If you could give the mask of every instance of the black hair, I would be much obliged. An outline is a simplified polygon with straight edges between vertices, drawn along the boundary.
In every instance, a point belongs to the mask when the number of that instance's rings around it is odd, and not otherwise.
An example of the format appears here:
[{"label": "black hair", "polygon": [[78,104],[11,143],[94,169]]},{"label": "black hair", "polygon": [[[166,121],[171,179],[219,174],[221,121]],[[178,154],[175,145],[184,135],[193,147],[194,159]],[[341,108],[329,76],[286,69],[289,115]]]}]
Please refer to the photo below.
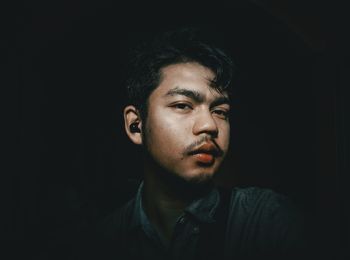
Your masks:
[{"label": "black hair", "polygon": [[126,83],[129,104],[134,105],[140,112],[142,120],[147,117],[148,98],[153,91],[160,84],[161,78],[161,69],[170,65],[189,62],[196,62],[209,69],[216,75],[209,85],[219,92],[227,92],[229,96],[232,92],[231,87],[232,80],[235,72],[235,67],[230,57],[221,49],[211,44],[204,39],[210,35],[203,35],[203,31],[196,28],[183,28],[178,30],[169,31],[159,35],[150,41],[140,45],[133,51],[129,66],[129,74]]}]

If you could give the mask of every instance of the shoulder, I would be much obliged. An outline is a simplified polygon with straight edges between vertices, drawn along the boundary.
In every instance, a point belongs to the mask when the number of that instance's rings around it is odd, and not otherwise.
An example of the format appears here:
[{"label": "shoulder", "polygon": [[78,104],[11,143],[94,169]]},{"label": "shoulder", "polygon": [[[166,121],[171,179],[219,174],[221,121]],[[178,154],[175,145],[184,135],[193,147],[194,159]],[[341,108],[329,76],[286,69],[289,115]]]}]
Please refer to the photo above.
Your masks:
[{"label": "shoulder", "polygon": [[292,198],[268,188],[252,187],[245,188],[233,188],[231,198],[229,212],[231,220],[244,218],[244,221],[265,227],[272,227],[285,229],[291,226],[302,226],[304,221],[304,215],[301,209]]},{"label": "shoulder", "polygon": [[242,199],[249,203],[260,199],[273,198],[283,198],[287,197],[268,188],[254,187],[236,187],[232,189],[232,191],[233,195],[240,199]]},{"label": "shoulder", "polygon": [[125,231],[130,225],[135,206],[136,197],[138,196],[138,191],[141,184],[141,180],[131,179],[125,182],[124,193],[127,194],[126,198],[124,203],[116,207],[100,218],[97,222],[96,227],[96,231],[97,235],[103,238],[114,239],[116,234],[120,234]]},{"label": "shoulder", "polygon": [[92,229],[88,236],[81,239],[82,241],[78,242],[77,248],[77,252],[81,257],[81,259],[126,259],[119,256],[124,254],[124,244],[121,242],[123,241],[121,235],[126,233],[127,228],[123,228],[128,226],[129,215],[133,214],[132,213],[132,206],[134,199],[132,199],[125,204],[115,209],[111,212],[102,217],[98,220],[92,225]]},{"label": "shoulder", "polygon": [[135,197],[123,205],[115,209],[110,213],[102,218],[98,222],[96,226],[96,232],[98,236],[102,239],[114,239],[115,235],[120,233],[129,226],[129,222],[130,222],[134,207]]},{"label": "shoulder", "polygon": [[233,188],[231,195],[231,208],[233,209],[238,207],[247,213],[251,213],[259,211],[263,211],[260,213],[271,213],[276,210],[297,211],[296,205],[294,203],[291,198],[283,194],[277,192],[271,189],[266,188],[254,187],[248,187],[244,188]]},{"label": "shoulder", "polygon": [[251,187],[246,188],[235,188],[232,190],[231,201],[229,211],[229,229],[233,233],[239,231],[239,238],[232,238],[243,240],[245,247],[250,248],[254,244],[254,249],[258,252],[274,251],[277,252],[281,250],[286,252],[304,247],[304,242],[305,220],[304,215],[300,207],[288,196],[267,188]]}]

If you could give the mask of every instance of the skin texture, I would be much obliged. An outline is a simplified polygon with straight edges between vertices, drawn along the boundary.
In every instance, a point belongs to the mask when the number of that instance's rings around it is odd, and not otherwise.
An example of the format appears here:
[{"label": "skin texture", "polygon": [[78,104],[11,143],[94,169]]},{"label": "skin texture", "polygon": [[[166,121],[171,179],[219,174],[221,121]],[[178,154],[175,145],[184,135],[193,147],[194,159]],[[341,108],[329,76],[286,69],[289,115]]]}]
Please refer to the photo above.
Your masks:
[{"label": "skin texture", "polygon": [[[145,129],[146,131],[146,146],[151,155],[156,161],[170,172],[190,182],[199,182],[211,179],[215,172],[217,171],[228,148],[229,138],[229,123],[227,118],[221,114],[228,113],[229,108],[229,104],[221,104],[211,108],[213,102],[222,96],[221,94],[212,89],[209,85],[214,76],[210,70],[198,64],[192,63],[185,64],[178,64],[169,66],[163,69],[163,79],[160,85],[149,97],[148,117]],[[215,157],[213,163],[205,164],[200,164],[196,155],[188,155],[188,151],[195,149],[200,146],[207,143],[212,144],[223,151],[223,155]],[[200,94],[203,100],[196,100],[187,96],[179,90],[185,90],[194,91]]]},{"label": "skin texture", "polygon": [[[127,133],[132,141],[137,144],[144,144],[152,157],[169,172],[176,175],[185,180],[191,182],[199,182],[211,179],[214,174],[218,169],[228,149],[230,134],[230,127],[228,119],[225,115],[230,109],[229,104],[225,103],[221,104],[214,104],[215,101],[223,97],[224,95],[211,88],[209,80],[213,79],[214,75],[210,70],[196,63],[182,63],[165,67],[162,71],[162,80],[160,84],[152,93],[149,98],[148,115],[144,128],[136,110],[131,106],[127,107],[125,112]],[[188,152],[196,149],[202,145],[213,146],[220,151],[220,155],[214,157],[211,163],[202,163],[197,159],[201,157],[208,159],[207,155],[189,155]],[[138,133],[130,133],[130,123],[137,122],[140,129],[145,130],[144,134]],[[196,99],[183,92],[194,92],[200,96]]]},{"label": "skin texture", "polygon": [[[169,240],[177,218],[192,199],[189,194],[171,184],[177,179],[184,183],[190,183],[190,187],[203,186],[212,181],[214,175],[218,170],[228,150],[230,135],[230,126],[228,115],[230,107],[226,93],[220,93],[214,89],[210,85],[214,75],[212,71],[197,63],[190,62],[170,65],[162,69],[162,79],[160,85],[149,95],[148,110],[146,122],[142,122],[137,109],[133,106],[128,106],[124,109],[125,129],[129,137],[135,144],[143,145],[146,149],[144,184],[144,208],[151,221],[163,236]],[[130,126],[133,122],[139,126],[140,132],[130,132]]]}]

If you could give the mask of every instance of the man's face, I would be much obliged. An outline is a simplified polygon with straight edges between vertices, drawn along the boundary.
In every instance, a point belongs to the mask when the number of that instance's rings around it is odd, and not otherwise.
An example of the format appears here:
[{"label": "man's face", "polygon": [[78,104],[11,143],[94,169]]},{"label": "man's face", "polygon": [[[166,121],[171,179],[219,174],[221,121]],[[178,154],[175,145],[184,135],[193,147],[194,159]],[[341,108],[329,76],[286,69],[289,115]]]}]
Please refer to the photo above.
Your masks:
[{"label": "man's face", "polygon": [[219,167],[228,149],[230,134],[230,126],[228,116],[230,107],[226,93],[220,93],[210,87],[210,81],[215,76],[211,70],[196,63],[182,63],[168,66],[162,69],[162,79],[160,84],[152,93],[149,98],[148,114],[144,127],[144,144],[150,154],[157,163],[167,171],[187,181],[196,183],[210,180]]}]

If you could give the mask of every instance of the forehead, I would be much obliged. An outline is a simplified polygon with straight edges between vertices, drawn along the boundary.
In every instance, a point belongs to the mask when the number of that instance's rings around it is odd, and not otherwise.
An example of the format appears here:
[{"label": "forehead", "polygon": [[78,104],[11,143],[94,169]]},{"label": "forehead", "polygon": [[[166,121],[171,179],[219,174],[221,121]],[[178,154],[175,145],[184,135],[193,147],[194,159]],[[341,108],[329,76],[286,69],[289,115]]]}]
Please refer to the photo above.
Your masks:
[{"label": "forehead", "polygon": [[165,67],[161,70],[162,76],[162,80],[172,81],[173,80],[178,80],[180,79],[184,81],[203,81],[207,82],[213,79],[215,75],[214,74],[209,68],[203,66],[198,63],[193,62],[189,62],[187,63],[182,63],[170,65]]},{"label": "forehead", "polygon": [[194,62],[189,62],[187,63],[183,63],[175,64],[164,67],[161,71],[161,80],[159,86],[155,90],[156,94],[161,95],[174,88],[182,88],[199,92],[206,96],[223,96],[219,93],[210,86],[212,80],[214,79],[215,75],[210,69],[199,64]]}]

